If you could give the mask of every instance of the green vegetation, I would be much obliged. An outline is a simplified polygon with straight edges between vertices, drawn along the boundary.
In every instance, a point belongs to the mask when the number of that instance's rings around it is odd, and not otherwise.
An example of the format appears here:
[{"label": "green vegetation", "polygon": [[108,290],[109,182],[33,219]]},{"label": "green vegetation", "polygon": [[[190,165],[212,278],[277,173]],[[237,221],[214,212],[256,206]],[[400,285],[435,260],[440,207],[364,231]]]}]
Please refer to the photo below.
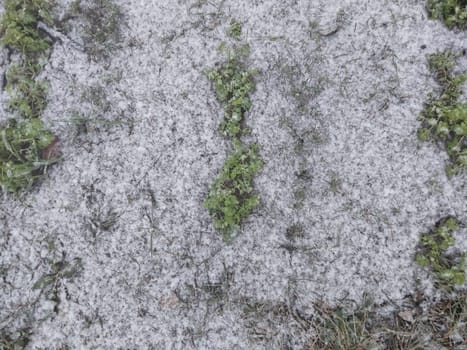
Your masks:
[{"label": "green vegetation", "polygon": [[444,297],[436,302],[432,303],[426,308],[419,308],[420,303],[424,301],[423,293],[411,299],[406,300],[404,308],[384,317],[377,312],[377,306],[373,304],[361,306],[354,311],[347,310],[342,308],[317,307],[317,311],[309,325],[312,334],[305,349],[314,350],[356,350],[379,349],[404,350],[443,349],[465,349],[461,346],[467,343],[467,294],[463,293],[449,298]]},{"label": "green vegetation", "polygon": [[320,309],[315,324],[316,336],[313,340],[314,349],[333,350],[360,350],[376,348],[376,341],[372,335],[367,323],[369,316],[368,311],[364,309],[353,312],[348,312],[341,308],[330,310]]},{"label": "green vegetation", "polygon": [[1,138],[0,147],[0,185],[5,192],[17,192],[30,186],[34,180],[44,174],[48,166],[58,160],[50,157],[49,159],[50,152],[47,151],[49,146],[53,144],[55,139],[53,135],[45,129],[42,122],[38,119],[18,121],[9,118],[7,127],[0,127],[0,134]]},{"label": "green vegetation", "polygon": [[[254,91],[255,85],[253,79],[255,72],[245,69],[242,59],[249,51],[247,46],[241,46],[232,51],[228,50],[223,43],[219,49],[226,51],[228,57],[226,62],[219,67],[208,71],[207,76],[213,83],[216,95],[224,110],[224,118],[220,126],[221,132],[232,140],[235,149],[225,162],[220,176],[213,184],[209,191],[208,196],[204,204],[213,218],[216,229],[220,231],[226,242],[231,241],[235,232],[239,229],[242,219],[250,214],[259,203],[259,199],[253,192],[253,177],[261,168],[263,164],[259,156],[259,147],[255,145],[246,146],[242,143],[241,137],[246,131],[243,125],[245,114],[251,107],[250,93]],[[232,21],[231,29],[240,36],[241,28],[237,22]]]},{"label": "green vegetation", "polygon": [[214,220],[215,227],[223,234],[225,240],[229,241],[234,230],[239,228],[242,218],[249,215],[254,208],[259,204],[259,198],[253,194],[252,182],[254,175],[262,168],[262,162],[258,154],[258,149],[257,144],[249,147],[244,147],[236,150],[233,154],[229,156],[224,165],[220,176],[214,183],[209,192],[208,197],[205,202],[205,206],[209,211]]},{"label": "green vegetation", "polygon": [[9,107],[16,111],[21,117],[32,118],[36,118],[41,115],[46,105],[46,87],[44,83],[35,81],[43,67],[38,62],[41,57],[45,55],[50,45],[43,34],[37,28],[39,21],[51,24],[52,20],[50,15],[51,7],[50,2],[43,0],[5,0],[5,12],[0,22],[0,30],[1,40],[3,44],[14,49],[21,54],[21,65],[15,64],[10,67],[6,75],[7,81],[6,90],[11,94],[11,99],[9,102]]},{"label": "green vegetation", "polygon": [[230,26],[228,31],[228,35],[235,39],[240,39],[242,32],[242,28],[241,24],[234,19],[232,19],[230,23]]},{"label": "green vegetation", "polygon": [[12,334],[4,330],[0,330],[0,350],[20,350],[25,349],[29,342],[30,341],[31,331],[29,328],[25,328],[12,333]]},{"label": "green vegetation", "polygon": [[26,61],[30,61],[34,59],[39,55],[44,53],[50,46],[49,42],[45,39],[41,32],[37,29],[38,22],[41,21],[47,23],[52,23],[50,12],[51,8],[50,2],[46,0],[4,0],[4,15],[0,23],[0,34],[2,38],[2,43],[17,50],[22,53]]},{"label": "green vegetation", "polygon": [[8,103],[9,107],[25,120],[8,119],[6,126],[0,127],[1,140],[0,147],[0,185],[3,191],[10,192],[17,192],[31,186],[34,180],[44,174],[48,166],[57,160],[50,157],[53,152],[49,149],[55,144],[56,138],[47,130],[39,119],[46,106],[46,84],[35,80],[43,68],[39,61],[47,52],[50,46],[44,35],[37,28],[39,22],[53,23],[50,15],[51,3],[45,0],[4,0],[5,11],[0,23],[1,40],[3,44],[12,48],[21,54],[20,64],[12,64],[6,74],[7,83],[6,88],[11,97]]},{"label": "green vegetation", "polygon": [[449,248],[455,244],[455,241],[452,233],[459,228],[459,223],[455,218],[449,217],[442,220],[429,232],[421,235],[418,251],[416,255],[416,260],[419,265],[423,267],[431,267],[437,278],[438,285],[443,288],[449,289],[453,288],[455,284],[462,285],[465,280],[465,261],[467,254],[447,254]]},{"label": "green vegetation", "polygon": [[427,5],[428,11],[431,17],[439,19],[443,21],[449,28],[456,27],[463,29],[467,28],[467,0],[429,0]]},{"label": "green vegetation", "polygon": [[450,158],[450,164],[447,168],[448,175],[452,175],[460,171],[462,168],[467,169],[467,104],[458,101],[462,93],[462,85],[467,79],[467,74],[454,75],[452,71],[455,65],[454,55],[451,52],[435,53],[429,57],[429,67],[432,72],[436,74],[436,78],[442,88],[439,98],[433,98],[432,95],[419,117],[422,122],[422,126],[418,132],[418,136],[421,141],[426,141],[430,139],[444,143]]},{"label": "green vegetation", "polygon": [[10,93],[11,98],[8,104],[10,108],[17,111],[20,116],[26,118],[38,118],[43,112],[46,106],[46,102],[47,88],[45,83],[36,81],[35,78],[40,72],[42,68],[39,64],[30,64],[26,66],[12,65],[7,72],[7,81],[6,90]]},{"label": "green vegetation", "polygon": [[228,60],[218,68],[208,71],[208,77],[214,84],[215,91],[218,99],[223,105],[224,109],[224,118],[220,127],[223,134],[231,138],[235,141],[239,139],[242,133],[242,124],[245,114],[251,107],[251,102],[249,96],[255,89],[254,78],[255,72],[246,70],[241,61],[241,54],[228,52]]}]

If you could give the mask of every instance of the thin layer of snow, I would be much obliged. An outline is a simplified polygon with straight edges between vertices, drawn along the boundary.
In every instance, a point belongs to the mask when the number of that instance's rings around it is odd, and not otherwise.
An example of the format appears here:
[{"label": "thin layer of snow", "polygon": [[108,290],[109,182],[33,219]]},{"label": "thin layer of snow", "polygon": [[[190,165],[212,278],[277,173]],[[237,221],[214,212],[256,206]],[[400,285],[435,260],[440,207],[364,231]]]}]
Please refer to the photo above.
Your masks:
[{"label": "thin layer of snow", "polygon": [[[444,215],[454,215],[467,223],[466,173],[449,180],[444,171],[447,154],[436,145],[417,141],[418,116],[429,93],[438,87],[426,68],[426,55],[440,50],[464,48],[467,34],[448,31],[440,22],[428,20],[423,1],[299,0],[152,1],[118,0],[125,16],[122,45],[108,60],[93,62],[79,47],[80,38],[71,32],[71,42],[56,43],[43,76],[50,82],[49,103],[43,119],[61,139],[63,161],[51,168],[47,177],[33,192],[16,199],[5,195],[0,203],[0,267],[5,270],[0,297],[0,326],[15,328],[31,323],[34,333],[28,349],[176,349],[278,349],[288,334],[299,334],[289,344],[298,350],[306,339],[291,325],[278,325],[266,341],[252,338],[244,307],[254,303],[283,303],[295,305],[306,314],[312,312],[314,302],[322,300],[332,305],[344,301],[360,302],[367,293],[378,303],[399,302],[414,290],[417,278],[430,290],[429,275],[415,266],[413,259],[418,236]],[[204,72],[223,60],[216,47],[229,39],[224,32],[233,17],[243,24],[243,38],[252,48],[248,64],[259,71],[247,123],[253,132],[245,140],[259,143],[265,165],[255,182],[262,204],[246,221],[237,239],[229,246],[222,241],[202,204],[229,151],[230,144],[217,132],[222,112]],[[83,261],[80,273],[72,278],[60,278],[55,287],[60,303],[50,302],[50,295],[31,289],[35,282],[51,269],[51,262],[79,260]],[[294,224],[303,226],[304,236],[288,242],[285,231]],[[457,233],[459,247],[466,248],[466,228]],[[296,191],[304,192],[303,204],[296,206]],[[80,132],[84,118],[88,118],[87,133]],[[306,168],[308,177],[296,176]],[[332,188],[333,178],[342,185]],[[295,147],[302,137],[302,148]]]}]

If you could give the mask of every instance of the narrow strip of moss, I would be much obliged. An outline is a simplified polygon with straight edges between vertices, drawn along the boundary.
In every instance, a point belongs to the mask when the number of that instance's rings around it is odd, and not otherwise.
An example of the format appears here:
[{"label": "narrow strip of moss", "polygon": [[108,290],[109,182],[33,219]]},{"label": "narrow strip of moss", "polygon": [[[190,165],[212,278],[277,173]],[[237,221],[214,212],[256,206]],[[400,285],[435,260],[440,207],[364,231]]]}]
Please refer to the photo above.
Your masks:
[{"label": "narrow strip of moss", "polygon": [[234,140],[240,138],[243,130],[242,124],[245,114],[251,107],[251,101],[248,95],[253,92],[255,88],[254,79],[255,71],[250,71],[245,69],[238,54],[229,52],[227,61],[219,67],[208,72],[208,78],[213,82],[217,98],[223,104],[224,112],[224,118],[220,127],[222,133]]},{"label": "narrow strip of moss", "polygon": [[[243,219],[250,214],[259,205],[259,198],[253,191],[253,179],[255,175],[261,168],[263,163],[260,158],[258,145],[243,145],[241,137],[245,130],[243,123],[246,113],[251,107],[251,101],[249,96],[255,89],[254,79],[255,71],[245,69],[242,59],[248,52],[247,46],[243,45],[232,51],[226,49],[223,44],[221,49],[225,50],[228,57],[226,62],[208,72],[208,77],[213,83],[217,98],[223,106],[224,116],[220,126],[221,133],[230,138],[234,146],[234,152],[229,156],[224,165],[220,176],[213,184],[204,203],[213,219],[215,227],[223,236],[224,240],[228,242],[232,240],[239,228]],[[231,21],[229,34],[238,40],[241,33],[241,26],[235,21]]]},{"label": "narrow strip of moss", "polygon": [[461,85],[467,80],[467,74],[454,75],[452,71],[455,65],[455,58],[452,52],[448,51],[431,55],[428,60],[430,69],[435,75],[442,89],[440,96],[437,99],[432,96],[418,118],[422,121],[422,125],[418,132],[418,136],[421,141],[433,140],[443,143],[445,146],[450,158],[450,163],[446,169],[449,176],[455,174],[462,169],[467,169],[467,104],[463,103],[459,101],[462,91]]},{"label": "narrow strip of moss", "polygon": [[456,244],[452,234],[459,228],[459,222],[453,216],[440,220],[430,232],[421,235],[416,260],[419,265],[423,267],[430,267],[435,274],[438,286],[445,289],[451,289],[456,285],[462,285],[465,281],[465,272],[466,266],[465,262],[467,257],[467,253],[459,254],[447,254],[449,248]]},{"label": "narrow strip of moss", "polygon": [[450,28],[457,27],[461,29],[467,29],[467,0],[429,0],[427,4],[427,8],[429,13],[432,18],[436,18],[441,20]]}]

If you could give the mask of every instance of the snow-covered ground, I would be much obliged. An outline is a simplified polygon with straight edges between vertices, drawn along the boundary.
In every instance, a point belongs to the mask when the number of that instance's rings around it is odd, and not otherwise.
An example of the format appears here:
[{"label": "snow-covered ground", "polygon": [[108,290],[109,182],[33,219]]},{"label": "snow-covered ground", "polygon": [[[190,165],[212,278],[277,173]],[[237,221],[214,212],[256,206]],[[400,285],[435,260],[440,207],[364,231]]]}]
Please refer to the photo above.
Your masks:
[{"label": "snow-covered ground", "polygon": [[[368,294],[378,303],[396,303],[413,292],[417,282],[430,291],[429,275],[414,264],[415,249],[421,232],[427,231],[441,216],[452,215],[467,223],[467,173],[448,179],[444,170],[447,155],[440,146],[417,141],[418,116],[429,93],[439,88],[426,67],[426,55],[441,50],[466,48],[467,32],[448,31],[440,22],[427,19],[424,0],[222,0],[115,0],[124,15],[121,25],[122,39],[107,58],[91,60],[83,50],[78,18],[64,41],[56,43],[42,76],[50,83],[49,103],[43,119],[60,138],[63,160],[49,169],[48,177],[31,192],[17,198],[4,195],[0,200],[0,327],[19,328],[32,324],[33,334],[28,349],[278,349],[284,334],[295,335],[291,347],[300,350],[304,340],[294,325],[283,324],[264,341],[253,340],[245,307],[256,303],[293,304],[304,314],[313,313],[313,303],[322,300],[332,305],[347,301],[358,303]],[[246,123],[252,130],[246,141],[259,143],[265,165],[254,182],[262,204],[245,222],[238,237],[229,246],[222,241],[202,203],[232,146],[217,130],[223,111],[204,72],[224,59],[217,49],[221,41],[232,42],[225,32],[233,17],[243,25],[242,40],[251,47],[248,66],[259,71]],[[70,275],[62,274],[41,291],[32,287],[43,276],[51,272],[54,263],[71,264],[78,272]],[[456,236],[459,248],[467,249],[465,227]],[[293,239],[287,233],[294,225],[304,232]],[[70,2],[58,1],[63,12]],[[6,64],[7,53],[2,52],[2,63]]]}]

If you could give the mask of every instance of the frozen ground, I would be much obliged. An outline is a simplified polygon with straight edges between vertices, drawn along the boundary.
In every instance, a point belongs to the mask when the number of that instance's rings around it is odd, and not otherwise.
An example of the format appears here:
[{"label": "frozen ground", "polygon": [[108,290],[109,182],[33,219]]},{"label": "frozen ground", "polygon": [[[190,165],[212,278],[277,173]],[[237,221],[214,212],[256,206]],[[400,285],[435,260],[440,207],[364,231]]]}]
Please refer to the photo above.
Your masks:
[{"label": "frozen ground", "polygon": [[[413,257],[420,233],[429,229],[440,217],[451,214],[467,223],[467,173],[448,180],[444,171],[446,153],[436,145],[417,141],[418,116],[429,93],[438,87],[426,68],[426,55],[440,50],[465,48],[467,34],[448,31],[440,22],[427,19],[423,0],[388,1],[232,0],[218,1],[116,0],[124,15],[121,41],[108,57],[91,61],[82,48],[78,20],[66,40],[56,43],[43,75],[50,83],[49,105],[43,118],[60,138],[64,160],[50,169],[47,179],[32,192],[17,199],[4,195],[0,202],[0,268],[4,277],[0,282],[0,327],[20,328],[31,323],[34,331],[28,349],[286,349],[301,349],[306,339],[298,325],[290,320],[275,323],[258,314],[252,316],[247,310],[253,305],[294,305],[304,316],[313,312],[313,303],[322,300],[332,305],[345,301],[359,303],[368,294],[379,304],[398,303],[414,291],[417,281],[430,290],[429,275],[414,264]],[[227,246],[216,232],[202,203],[229,150],[229,143],[217,130],[223,114],[204,71],[223,60],[216,47],[229,39],[224,33],[232,17],[243,23],[243,38],[251,47],[249,65],[260,71],[247,122],[252,131],[249,141],[259,142],[265,166],[255,181],[262,205],[246,220],[237,239]],[[32,287],[58,263],[76,267],[77,274],[64,273],[42,291]],[[301,237],[291,238],[287,233],[293,225],[304,228]],[[460,247],[467,248],[465,227],[456,238]],[[70,3],[61,0],[59,4],[64,11]]]}]

